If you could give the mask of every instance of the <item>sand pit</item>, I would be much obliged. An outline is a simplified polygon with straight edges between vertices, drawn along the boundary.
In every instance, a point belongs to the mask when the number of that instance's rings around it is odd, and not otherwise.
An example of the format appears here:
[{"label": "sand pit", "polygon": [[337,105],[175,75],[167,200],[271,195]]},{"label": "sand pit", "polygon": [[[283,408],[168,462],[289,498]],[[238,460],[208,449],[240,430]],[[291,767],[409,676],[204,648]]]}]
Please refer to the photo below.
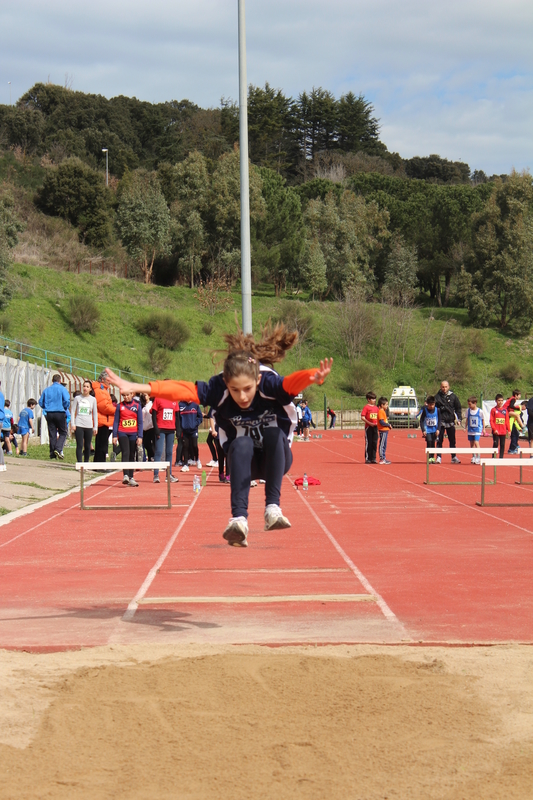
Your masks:
[{"label": "sand pit", "polygon": [[477,648],[422,648],[363,646],[311,648],[210,647],[109,647],[75,652],[40,655],[1,651],[0,656],[0,798],[172,798],[234,800],[257,798],[364,798],[449,799],[531,798],[533,794],[533,648],[516,646]]}]

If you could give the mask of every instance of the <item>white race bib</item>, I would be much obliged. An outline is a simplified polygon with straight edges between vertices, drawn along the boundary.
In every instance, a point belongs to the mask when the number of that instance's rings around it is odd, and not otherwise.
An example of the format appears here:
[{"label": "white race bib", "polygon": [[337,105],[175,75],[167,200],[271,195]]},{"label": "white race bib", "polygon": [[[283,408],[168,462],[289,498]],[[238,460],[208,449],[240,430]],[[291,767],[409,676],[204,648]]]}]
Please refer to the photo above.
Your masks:
[{"label": "white race bib", "polygon": [[172,408],[165,408],[167,409],[163,409],[163,413],[162,417],[163,421],[173,421],[174,411]]},{"label": "white race bib", "polygon": [[252,439],[254,448],[262,449],[263,445],[263,433],[265,428],[274,427],[278,427],[276,414],[265,412],[260,418],[250,419],[239,417],[235,417],[231,420],[235,427],[237,437],[247,436]]}]

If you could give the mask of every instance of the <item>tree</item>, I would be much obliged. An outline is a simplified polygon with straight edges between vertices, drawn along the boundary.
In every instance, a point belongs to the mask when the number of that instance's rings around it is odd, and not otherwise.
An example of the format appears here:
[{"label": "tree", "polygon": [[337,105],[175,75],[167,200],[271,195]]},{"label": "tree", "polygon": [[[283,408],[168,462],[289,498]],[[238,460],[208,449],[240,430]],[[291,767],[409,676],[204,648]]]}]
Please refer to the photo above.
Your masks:
[{"label": "tree", "polygon": [[155,256],[168,253],[170,242],[170,213],[155,174],[139,171],[126,177],[119,188],[119,201],[116,218],[119,235],[130,257],[137,261],[141,269],[145,284],[151,283]]},{"label": "tree", "polygon": [[305,256],[302,270],[306,283],[310,290],[314,299],[315,295],[321,297],[325,292],[328,286],[327,279],[327,264],[319,241],[316,238],[309,242]]},{"label": "tree", "polygon": [[8,268],[11,263],[11,252],[18,241],[18,234],[23,230],[23,226],[17,218],[15,214],[14,203],[13,197],[9,193],[3,192],[0,196],[0,310],[6,307],[11,298],[12,294],[8,273]]},{"label": "tree", "polygon": [[496,181],[493,186],[492,193],[484,209],[475,216],[472,252],[461,275],[461,290],[472,319],[478,326],[486,326],[496,319],[500,329],[512,325],[518,333],[528,332],[533,324],[533,187],[531,175],[513,173],[506,182]]},{"label": "tree", "polygon": [[387,260],[383,290],[389,302],[395,305],[405,305],[413,302],[417,280],[418,261],[416,251],[413,246],[407,246],[401,236],[395,236],[391,247],[390,254]]},{"label": "tree", "polygon": [[48,170],[42,186],[37,192],[36,203],[40,209],[46,213],[64,218],[80,230],[80,239],[90,245],[101,247],[106,245],[111,238],[111,219],[110,215],[111,195],[103,183],[102,175],[89,167],[77,158],[70,158],[61,163],[58,167],[53,167]]},{"label": "tree", "polygon": [[266,207],[266,213],[257,221],[257,241],[254,248],[254,256],[265,265],[269,280],[274,283],[276,295],[280,295],[288,281],[298,282],[298,267],[305,240],[305,236],[300,197],[295,190],[287,186],[284,178],[267,168],[261,168],[262,192]]}]

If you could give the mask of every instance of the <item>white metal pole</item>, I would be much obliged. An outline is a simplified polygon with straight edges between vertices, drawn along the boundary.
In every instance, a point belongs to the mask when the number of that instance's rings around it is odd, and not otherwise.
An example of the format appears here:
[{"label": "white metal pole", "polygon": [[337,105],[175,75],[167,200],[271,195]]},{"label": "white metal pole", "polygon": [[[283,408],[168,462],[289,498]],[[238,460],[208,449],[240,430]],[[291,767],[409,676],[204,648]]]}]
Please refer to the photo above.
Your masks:
[{"label": "white metal pole", "polygon": [[240,145],[240,177],[241,199],[241,282],[242,304],[242,328],[245,333],[252,333],[251,273],[250,217],[249,198],[248,126],[247,119],[247,86],[246,63],[245,10],[245,0],[238,0],[238,28],[239,50],[239,123]]}]

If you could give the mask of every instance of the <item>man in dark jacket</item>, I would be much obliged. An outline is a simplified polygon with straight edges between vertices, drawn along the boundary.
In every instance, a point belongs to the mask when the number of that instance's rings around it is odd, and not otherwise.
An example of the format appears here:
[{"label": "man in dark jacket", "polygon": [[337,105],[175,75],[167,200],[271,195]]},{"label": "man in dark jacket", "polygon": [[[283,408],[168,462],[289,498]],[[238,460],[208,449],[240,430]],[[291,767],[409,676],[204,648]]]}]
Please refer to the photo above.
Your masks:
[{"label": "man in dark jacket", "polygon": [[[451,449],[452,463],[459,465],[460,461],[452,450],[456,445],[456,438],[455,423],[456,417],[460,424],[463,416],[460,402],[457,396],[450,390],[448,381],[444,380],[441,383],[440,391],[435,395],[435,405],[439,409],[440,413],[441,426],[439,432],[437,447],[442,449],[445,433],[447,433],[450,447]],[[437,456],[437,463],[441,463],[441,457]]]}]

